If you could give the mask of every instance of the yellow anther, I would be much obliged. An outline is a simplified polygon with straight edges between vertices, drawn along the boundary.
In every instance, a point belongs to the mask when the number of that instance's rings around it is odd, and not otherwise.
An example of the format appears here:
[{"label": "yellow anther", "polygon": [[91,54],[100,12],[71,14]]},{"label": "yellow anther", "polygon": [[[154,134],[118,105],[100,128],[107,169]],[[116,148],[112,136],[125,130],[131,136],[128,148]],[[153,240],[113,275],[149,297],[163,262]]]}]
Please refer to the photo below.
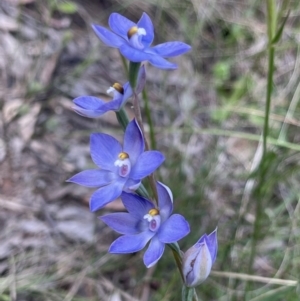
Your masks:
[{"label": "yellow anther", "polygon": [[148,214],[152,216],[159,215],[159,210],[155,208],[154,208],[150,210]]},{"label": "yellow anther", "polygon": [[114,83],[112,86],[113,88],[119,92],[119,93],[124,94],[124,90],[121,84],[117,83]]},{"label": "yellow anther", "polygon": [[138,27],[136,26],[131,27],[128,31],[127,34],[128,39],[129,39],[135,34],[138,32]]},{"label": "yellow anther", "polygon": [[130,157],[129,156],[126,152],[122,152],[118,155],[119,159],[124,160]]}]

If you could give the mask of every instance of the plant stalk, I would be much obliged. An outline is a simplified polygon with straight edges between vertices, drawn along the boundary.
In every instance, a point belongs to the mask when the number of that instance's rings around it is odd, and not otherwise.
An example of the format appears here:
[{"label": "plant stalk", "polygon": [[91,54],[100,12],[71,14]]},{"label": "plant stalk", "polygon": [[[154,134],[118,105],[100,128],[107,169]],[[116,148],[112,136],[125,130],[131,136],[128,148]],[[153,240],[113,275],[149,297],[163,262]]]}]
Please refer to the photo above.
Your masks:
[{"label": "plant stalk", "polygon": [[[136,87],[140,63],[138,63],[130,62],[129,69],[129,81],[133,91],[133,101],[134,111],[135,117],[144,137],[145,144],[145,148],[148,152],[149,148],[150,150],[148,142],[145,135],[145,132],[142,120],[141,110],[138,96],[135,90],[135,86]],[[150,185],[156,205],[158,204],[158,195],[156,187],[156,183],[155,178],[153,173],[151,174],[150,174],[148,178],[149,178]]]},{"label": "plant stalk", "polygon": [[261,160],[259,166],[258,181],[257,185],[259,193],[256,199],[256,210],[254,226],[252,240],[248,270],[249,273],[251,273],[256,252],[256,248],[258,240],[259,240],[262,216],[263,214],[263,194],[260,190],[262,186],[266,179],[267,167],[264,163],[265,163],[267,152],[267,142],[269,131],[269,119],[271,103],[271,99],[273,88],[274,63],[275,51],[275,46],[272,41],[276,33],[276,24],[277,20],[276,13],[276,0],[267,0],[266,4],[267,6],[267,21],[268,43],[268,65],[267,84],[266,99],[265,112],[263,132],[263,148]]}]

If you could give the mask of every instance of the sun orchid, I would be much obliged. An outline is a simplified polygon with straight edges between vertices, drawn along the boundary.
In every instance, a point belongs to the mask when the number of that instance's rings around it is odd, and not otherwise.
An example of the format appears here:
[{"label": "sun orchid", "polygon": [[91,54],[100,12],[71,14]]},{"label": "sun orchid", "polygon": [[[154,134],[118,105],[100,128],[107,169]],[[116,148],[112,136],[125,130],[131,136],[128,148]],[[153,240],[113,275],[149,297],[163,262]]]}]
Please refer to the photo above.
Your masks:
[{"label": "sun orchid", "polygon": [[217,239],[217,228],[213,232],[208,235],[204,234],[197,242],[197,243],[190,248],[184,253],[183,260],[182,269],[184,277],[185,283],[188,287],[194,287],[202,283],[208,276],[211,270],[211,268],[216,259],[218,246]]},{"label": "sun orchid", "polygon": [[[112,93],[114,98],[110,101],[105,101],[99,98],[92,96],[82,96],[78,97],[73,100],[74,105],[73,106],[74,111],[80,115],[91,118],[96,118],[100,116],[109,111],[119,111],[124,106],[127,101],[133,94],[133,91],[128,81],[123,86],[118,83],[114,83],[107,91],[107,93]],[[139,69],[137,80],[136,94],[139,94],[143,89],[145,84],[146,78],[146,72],[143,64]]]},{"label": "sun orchid", "polygon": [[153,203],[148,200],[137,195],[123,192],[121,196],[122,201],[128,213],[123,212],[119,213],[110,213],[99,218],[110,227],[119,233],[124,234],[114,241],[110,247],[109,252],[118,254],[131,253],[139,251],[144,248],[147,243],[151,240],[149,246],[144,255],[144,263],[148,268],[156,264],[163,254],[165,248],[165,244],[177,242],[190,232],[189,224],[182,215],[178,214],[171,215],[173,208],[173,199],[172,194],[169,188],[161,183],[157,182],[158,202],[158,207],[155,207]]},{"label": "sun orchid", "polygon": [[117,13],[112,13],[110,16],[108,21],[111,31],[99,25],[92,25],[95,32],[102,42],[111,47],[118,48],[122,55],[132,62],[136,62],[149,61],[154,66],[163,69],[176,69],[177,65],[166,60],[165,58],[175,57],[185,53],[191,49],[191,47],[183,42],[175,41],[159,44],[153,47],[150,47],[154,38],[154,28],[150,17],[145,13],[143,13],[139,21],[135,23],[123,16]]},{"label": "sun orchid", "polygon": [[158,151],[144,151],[144,138],[140,129],[134,118],[128,125],[125,131],[123,147],[113,136],[102,133],[95,133],[91,135],[90,144],[91,155],[93,162],[101,169],[96,169],[83,171],[71,177],[68,181],[73,182],[88,187],[101,187],[95,191],[91,197],[90,204],[90,210],[95,211],[101,208],[121,195],[122,191],[135,191],[140,185],[142,179],[152,173],[164,160],[164,156]]},{"label": "sun orchid", "polygon": [[128,98],[132,96],[132,90],[128,82],[123,86],[118,83],[113,84],[107,91],[107,93],[113,93],[113,99],[108,102],[96,97],[90,96],[81,96],[74,99],[73,102],[74,103],[73,108],[76,113],[85,117],[95,118],[100,116],[109,111],[119,111],[125,103]]}]

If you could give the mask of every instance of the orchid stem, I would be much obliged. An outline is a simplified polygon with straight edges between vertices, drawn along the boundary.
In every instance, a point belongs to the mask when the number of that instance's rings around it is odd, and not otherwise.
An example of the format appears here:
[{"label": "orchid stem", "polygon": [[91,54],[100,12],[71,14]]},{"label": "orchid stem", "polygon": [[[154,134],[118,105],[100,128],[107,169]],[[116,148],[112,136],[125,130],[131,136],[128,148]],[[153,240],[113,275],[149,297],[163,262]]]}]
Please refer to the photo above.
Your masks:
[{"label": "orchid stem", "polygon": [[120,53],[120,55],[122,63],[125,73],[126,77],[130,76],[129,75],[129,70],[128,66],[127,61],[124,56]]},{"label": "orchid stem", "polygon": [[[148,152],[149,148],[149,145],[145,135],[145,133],[142,121],[141,110],[139,104],[139,100],[137,95],[135,91],[134,92],[133,99],[135,116],[138,124],[140,126],[142,133],[145,138],[145,148]],[[158,195],[156,187],[156,183],[155,178],[153,173],[149,175],[149,180],[151,189],[153,193],[153,196],[155,200],[156,204],[158,204]]]},{"label": "orchid stem", "polygon": [[175,243],[171,243],[167,245],[171,248],[172,252],[174,258],[179,271],[183,282],[184,282],[184,276],[182,270],[182,252],[179,247],[178,243],[177,242]]},{"label": "orchid stem", "polygon": [[131,87],[133,91],[135,91],[137,82],[138,74],[141,63],[130,62],[129,67],[129,82]]},{"label": "orchid stem", "polygon": [[[145,135],[145,132],[142,120],[141,110],[139,102],[139,99],[135,89],[136,87],[138,74],[140,66],[140,63],[138,63],[130,62],[129,69],[129,80],[131,87],[133,91],[133,101],[134,111],[135,117],[145,139],[145,148],[147,152],[150,148],[148,142]],[[158,195],[156,187],[156,183],[155,178],[153,172],[149,177],[150,186],[153,193],[153,195],[156,205],[158,204]]]},{"label": "orchid stem", "polygon": [[125,132],[125,130],[129,122],[129,119],[126,112],[124,108],[121,108],[120,110],[116,112],[116,116],[119,123],[122,127]]},{"label": "orchid stem", "polygon": [[172,252],[174,258],[179,271],[183,282],[182,293],[182,301],[198,301],[198,297],[196,293],[195,288],[191,288],[186,286],[185,284],[184,277],[182,269],[182,256],[183,252],[181,251],[179,246],[177,242],[175,243],[171,243],[167,245],[171,248]]},{"label": "orchid stem", "polygon": [[149,101],[147,93],[148,92],[144,89],[142,93],[143,98],[145,107],[145,112],[147,119],[147,121],[149,125],[150,133],[150,141],[151,149],[156,149],[156,143],[154,127],[152,120],[151,113],[149,105]]}]

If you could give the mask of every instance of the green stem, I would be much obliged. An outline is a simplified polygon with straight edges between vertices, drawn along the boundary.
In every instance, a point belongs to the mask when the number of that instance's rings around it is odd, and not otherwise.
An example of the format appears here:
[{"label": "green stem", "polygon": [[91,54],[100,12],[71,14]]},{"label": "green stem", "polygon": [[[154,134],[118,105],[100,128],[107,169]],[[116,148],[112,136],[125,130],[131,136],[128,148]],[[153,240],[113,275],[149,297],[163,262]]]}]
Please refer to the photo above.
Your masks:
[{"label": "green stem", "polygon": [[267,153],[267,143],[269,131],[269,119],[271,103],[271,98],[273,87],[274,62],[275,52],[275,46],[271,43],[276,33],[276,0],[267,0],[267,15],[268,37],[268,64],[267,87],[266,98],[265,115],[263,133],[263,150],[261,159],[259,167],[259,176],[257,185],[259,194],[257,196],[255,220],[254,225],[250,256],[248,269],[249,273],[251,273],[255,255],[256,251],[257,242],[259,239],[260,234],[262,217],[263,213],[263,193],[261,189],[265,181],[267,168],[268,167],[264,165]]},{"label": "green stem", "polygon": [[265,158],[267,150],[267,140],[269,132],[269,119],[271,103],[271,98],[273,82],[274,66],[275,47],[273,45],[269,45],[268,54],[268,67],[267,88],[267,94],[266,98],[265,117],[264,123],[263,138],[263,150],[262,161]]},{"label": "green stem", "polygon": [[127,78],[129,75],[129,70],[128,66],[127,61],[124,56],[120,53],[120,55],[122,63],[126,76]]},{"label": "green stem", "polygon": [[197,294],[196,296],[195,288],[194,288],[183,286],[182,291],[182,301],[198,301]]},{"label": "green stem", "polygon": [[[138,96],[135,90],[135,89],[137,82],[138,74],[140,66],[140,63],[138,63],[130,62],[129,67],[129,81],[133,91],[133,102],[135,117],[138,124],[142,132],[144,138],[145,144],[145,149],[148,150],[150,149],[145,134],[145,132],[142,120],[141,110]],[[150,174],[148,178],[149,178],[150,186],[153,193],[154,201],[155,199],[156,204],[158,204],[158,195],[156,187],[156,183],[155,179],[154,174]]]},{"label": "green stem", "polygon": [[125,132],[125,130],[129,122],[129,119],[126,112],[124,108],[121,108],[120,110],[116,112],[116,116],[119,123],[122,127]]},{"label": "green stem", "polygon": [[149,105],[149,101],[147,93],[148,92],[144,89],[142,93],[143,98],[145,107],[145,112],[150,131],[150,141],[151,149],[156,149],[156,143],[154,127],[151,116],[151,113]]},{"label": "green stem", "polygon": [[174,258],[179,271],[183,282],[182,293],[182,301],[198,301],[198,297],[196,293],[195,288],[191,288],[186,286],[185,284],[184,277],[182,269],[182,260],[183,252],[181,251],[179,246],[177,242],[173,243],[167,244],[171,249]]},{"label": "green stem", "polygon": [[142,183],[141,184],[137,190],[136,189],[137,194],[146,198],[149,199],[149,195],[148,192]]},{"label": "green stem", "polygon": [[267,150],[267,139],[269,131],[269,119],[271,103],[271,99],[273,84],[274,64],[275,48],[272,42],[276,32],[276,0],[267,0],[267,11],[268,13],[267,17],[268,39],[268,67],[267,86],[266,103],[265,112],[265,116],[263,134],[263,148],[262,163],[265,157]]},{"label": "green stem", "polygon": [[[150,149],[146,138],[143,124],[142,119],[141,110],[140,108],[138,96],[134,90],[133,100],[135,116],[136,119],[138,124],[139,124],[141,130],[145,141],[145,149],[148,150]],[[156,183],[155,178],[153,173],[148,176],[151,189],[153,193],[154,201],[155,199],[156,204],[158,204],[158,195],[156,187]]]},{"label": "green stem", "polygon": [[184,284],[184,276],[182,270],[182,252],[179,247],[178,243],[176,242],[177,243],[172,243],[167,245],[171,248],[172,252],[174,258],[179,271],[183,282]]},{"label": "green stem", "polygon": [[133,91],[134,91],[136,87],[138,74],[141,63],[130,62],[129,67],[129,82]]},{"label": "green stem", "polygon": [[277,22],[276,4],[276,0],[267,0],[267,4],[266,2],[267,8],[267,23],[268,39],[270,44],[274,37],[276,32]]}]

